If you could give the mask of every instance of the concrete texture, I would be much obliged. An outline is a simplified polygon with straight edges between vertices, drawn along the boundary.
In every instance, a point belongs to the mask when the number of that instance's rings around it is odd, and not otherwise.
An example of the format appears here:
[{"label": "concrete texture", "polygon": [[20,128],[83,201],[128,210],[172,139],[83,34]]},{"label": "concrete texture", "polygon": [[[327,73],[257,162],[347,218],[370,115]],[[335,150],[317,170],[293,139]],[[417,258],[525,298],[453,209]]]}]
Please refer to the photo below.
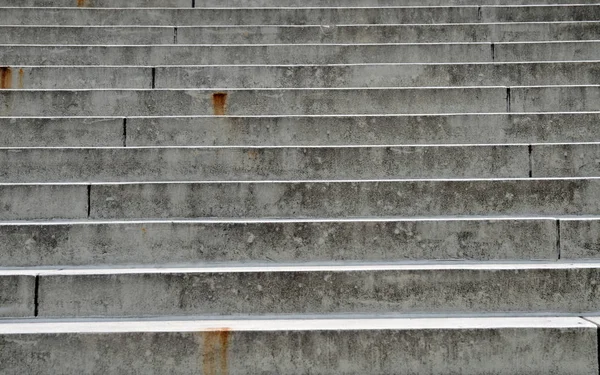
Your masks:
[{"label": "concrete texture", "polygon": [[89,8],[103,7],[112,8],[157,7],[172,7],[191,8],[192,4],[191,0],[130,0],[126,2],[119,0],[0,0],[0,6],[7,7],[13,7],[18,5],[20,7],[66,7]]},{"label": "concrete texture", "polygon": [[598,218],[584,219],[568,219],[560,220],[560,234],[561,258],[568,259],[596,259],[600,258],[600,222]]},{"label": "concrete texture", "polygon": [[167,181],[215,181],[290,180],[406,178],[440,178],[529,177],[529,154],[527,146],[430,146],[426,147],[351,147],[329,148],[143,148],[39,149],[0,149],[0,182],[50,182]]},{"label": "concrete texture", "polygon": [[[221,90],[215,89],[179,90],[114,90],[50,91],[0,90],[0,116],[131,116],[200,115],[288,115],[359,114],[463,113],[488,112],[507,112],[507,91],[504,87],[470,88],[421,88],[313,89],[283,89],[263,90],[257,89]],[[600,87],[580,88],[574,87],[539,89],[520,89],[524,98],[518,97],[517,89],[513,100],[515,108],[526,108],[530,111],[541,111],[552,105],[554,111],[590,110],[599,106],[600,102],[592,100],[600,91]],[[560,96],[568,96],[571,92],[575,95],[591,92],[586,101],[571,100],[560,102]],[[530,93],[544,102],[531,102]],[[546,98],[554,100],[547,103]]]},{"label": "concrete texture", "polygon": [[279,270],[260,267],[249,270],[239,267],[222,270],[218,268],[203,268],[196,272],[187,268],[181,271],[156,269],[161,273],[150,273],[142,269],[127,273],[104,273],[78,274],[77,270],[63,275],[40,275],[38,309],[40,317],[86,317],[90,316],[115,317],[210,315],[333,314],[446,314],[521,313],[578,314],[596,312],[600,309],[600,289],[591,281],[600,278],[600,269],[597,263],[579,267],[549,263],[539,267],[514,263],[497,266],[486,264],[469,267],[464,265],[436,266],[399,266],[395,268],[359,266],[339,269],[329,266],[308,270],[291,267]]},{"label": "concrete texture", "polygon": [[562,145],[534,145],[532,148],[532,173],[534,177],[589,177],[600,176],[600,144],[566,144]]},{"label": "concrete texture", "polygon": [[22,275],[2,275],[0,278],[0,318],[13,317],[34,317],[34,311],[35,277]]},{"label": "concrete texture", "polygon": [[434,216],[449,215],[541,215],[600,214],[600,180],[535,180],[411,181],[344,182],[185,183],[97,185],[91,186],[91,218],[106,219],[130,218],[221,217],[336,217]]},{"label": "concrete texture", "polygon": [[317,25],[350,24],[395,24],[493,22],[537,22],[560,21],[597,21],[600,17],[600,6],[593,4],[583,5],[559,6],[554,5],[536,6],[508,6],[480,7],[476,6],[446,7],[399,7],[353,8],[349,7],[315,8],[221,8],[189,9],[129,9],[35,8],[31,9],[15,8],[4,8],[0,13],[0,25],[160,25],[173,26],[216,25]]},{"label": "concrete texture", "polygon": [[519,87],[511,88],[510,93],[510,111],[515,112],[547,112],[564,111],[568,112],[585,111],[600,111],[600,86],[562,86],[560,87]]},{"label": "concrete texture", "polygon": [[[135,46],[47,46],[6,45],[0,46],[0,64],[8,66],[27,65],[140,65],[207,65],[284,64],[334,64],[343,61],[347,64],[352,63],[407,63],[460,62],[492,62],[492,54],[490,43],[480,44],[453,44],[363,45],[318,44],[312,45],[257,45]],[[576,44],[579,54],[595,60],[600,60],[600,41],[586,44]],[[528,59],[526,54],[517,60]],[[543,54],[543,49],[535,49]],[[562,55],[556,55],[555,60]]]},{"label": "concrete texture", "polygon": [[[258,146],[281,145],[321,145],[442,144],[484,144],[562,142],[586,142],[592,139],[600,139],[600,127],[596,126],[600,119],[600,113],[559,113],[555,114],[499,114],[384,116],[270,117],[220,117],[130,118],[127,123],[127,146],[222,145],[253,145]],[[73,137],[65,146],[79,141]]]},{"label": "concrete texture", "polygon": [[8,89],[85,89],[91,87],[98,89],[123,88],[129,88],[148,89],[152,88],[152,69],[139,67],[72,67],[68,66],[56,67],[33,66],[19,67],[9,67],[10,71],[9,77],[3,81],[3,88]]},{"label": "concrete texture", "polygon": [[577,41],[573,42],[555,42],[545,43],[541,42],[525,43],[493,43],[493,61],[498,62],[527,61],[567,61],[596,60],[597,47],[593,41]]},{"label": "concrete texture", "polygon": [[31,147],[92,146],[122,146],[124,142],[123,125],[123,119],[91,118],[0,118],[0,147]]},{"label": "concrete texture", "polygon": [[[433,86],[499,86],[600,84],[600,62],[544,62],[546,63],[446,64],[431,65],[395,64],[350,65],[272,66],[242,66],[158,67],[155,72],[155,88],[209,88],[213,87],[240,88],[250,87],[254,88],[337,87],[410,87]],[[82,72],[78,74],[95,77],[96,71]],[[81,88],[90,83],[83,81],[80,86],[62,86],[69,88]],[[100,82],[97,86],[104,87],[113,83]],[[54,80],[50,78],[47,86]]]},{"label": "concrete texture", "polygon": [[115,265],[136,264],[202,264],[206,262],[279,263],[304,262],[360,261],[376,262],[431,259],[510,260],[557,259],[557,237],[556,220],[548,219],[524,220],[517,219],[495,220],[447,220],[403,220],[315,222],[305,221],[237,222],[213,222],[207,221],[185,222],[85,223],[0,225],[0,263],[6,267]]},{"label": "concrete texture", "polygon": [[600,32],[600,22],[561,22],[548,23],[498,23],[391,25],[356,25],[298,26],[285,25],[267,26],[207,26],[199,27],[139,26],[135,27],[119,26],[0,26],[0,44],[40,44],[63,45],[73,44],[88,45],[141,45],[164,44],[254,44],[369,43],[421,43],[444,42],[490,42],[595,40]]},{"label": "concrete texture", "polygon": [[10,67],[10,73],[3,86],[12,89],[42,89],[131,88],[148,89],[153,87],[160,88],[279,88],[358,87],[485,86],[554,85],[600,84],[600,62],[586,62],[497,63],[416,65],[412,64],[313,65],[216,66],[172,66],[153,68],[133,67],[104,67],[90,66],[84,67],[44,66]]},{"label": "concrete texture", "polygon": [[[430,327],[414,319],[404,324],[388,324],[386,319],[376,320],[377,325],[370,324],[370,320],[325,320],[316,325],[314,319],[301,321],[305,329],[289,329],[295,322],[283,319],[283,327],[272,331],[273,321],[248,321],[256,328],[250,332],[230,327],[235,321],[214,321],[221,329],[197,328],[197,321],[179,322],[180,330],[172,328],[167,332],[87,332],[92,328],[115,325],[140,326],[139,322],[87,323],[76,332],[48,332],[33,334],[1,334],[0,341],[3,349],[0,353],[4,374],[19,375],[23,372],[45,374],[51,369],[62,374],[79,374],[83,368],[89,374],[116,374],[120,373],[151,374],[175,373],[180,374],[265,374],[269,373],[310,374],[467,374],[592,374],[597,368],[596,327],[580,318],[564,318],[559,324],[547,324],[545,318],[536,318],[539,322],[524,319],[525,323],[506,327],[482,326],[471,327],[468,319],[452,320],[438,327]],[[172,321],[142,322],[152,329],[172,325]],[[21,326],[41,326],[37,322]],[[202,325],[210,327],[211,322],[207,321]],[[324,327],[318,331],[314,326]],[[488,319],[493,322],[502,319]]]},{"label": "concrete texture", "polygon": [[86,218],[88,209],[88,187],[84,185],[15,185],[5,184],[0,186],[0,220],[20,220],[43,219],[67,219]]}]

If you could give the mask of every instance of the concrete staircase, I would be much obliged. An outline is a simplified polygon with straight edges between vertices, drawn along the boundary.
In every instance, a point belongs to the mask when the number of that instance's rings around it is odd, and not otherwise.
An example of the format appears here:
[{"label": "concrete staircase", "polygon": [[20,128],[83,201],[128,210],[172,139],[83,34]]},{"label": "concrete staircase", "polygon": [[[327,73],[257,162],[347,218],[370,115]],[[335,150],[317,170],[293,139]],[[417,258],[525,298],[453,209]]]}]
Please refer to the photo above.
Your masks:
[{"label": "concrete staircase", "polygon": [[599,374],[600,293],[600,4],[585,0],[441,0],[0,0],[0,374]]}]

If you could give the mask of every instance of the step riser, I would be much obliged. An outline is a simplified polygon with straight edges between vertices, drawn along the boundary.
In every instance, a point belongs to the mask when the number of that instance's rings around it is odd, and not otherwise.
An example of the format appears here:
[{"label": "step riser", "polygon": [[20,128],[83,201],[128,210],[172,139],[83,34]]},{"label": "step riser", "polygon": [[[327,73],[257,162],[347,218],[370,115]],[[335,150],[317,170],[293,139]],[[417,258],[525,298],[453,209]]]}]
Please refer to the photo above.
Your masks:
[{"label": "step riser", "polygon": [[[206,262],[272,262],[395,261],[433,259],[512,260],[557,260],[557,220],[541,220],[457,221],[340,222],[218,223],[160,223],[45,225],[0,225],[0,263],[6,267],[64,266],[147,264],[202,264]],[[563,232],[561,240],[570,243],[576,239]]]},{"label": "step riser", "polygon": [[444,42],[481,42],[554,41],[596,40],[600,32],[600,22],[566,23],[492,24],[428,25],[400,25],[340,26],[299,26],[295,27],[277,26],[195,27],[60,27],[36,27],[0,26],[0,44],[30,44],[133,45],[172,44],[282,44],[339,43],[421,43]]},{"label": "step riser", "polygon": [[570,220],[568,221],[561,221],[560,226],[561,250],[561,258],[568,259],[596,259],[600,258],[600,221],[596,220],[586,220],[582,221],[576,220]]},{"label": "step riser", "polygon": [[567,63],[506,64],[414,65],[313,66],[269,66],[177,67],[144,68],[124,67],[10,67],[10,79],[4,80],[4,88],[19,89],[85,89],[90,87],[99,88],[215,88],[258,88],[371,87],[468,86],[566,85],[587,84],[600,84],[600,62],[578,63]]},{"label": "step riser", "polygon": [[[290,374],[329,374],[339,372],[342,362],[345,375],[373,373],[383,374],[414,373],[425,374],[458,373],[467,375],[486,373],[503,374],[528,373],[534,369],[540,373],[593,374],[598,367],[596,328],[582,328],[461,329],[321,331],[278,331],[240,332],[224,330],[209,332],[70,334],[0,335],[0,344],[4,349],[0,354],[5,374],[44,373],[50,368],[59,373],[74,373],[82,369],[103,369],[89,373],[114,373],[131,371],[135,362],[135,371],[140,373],[215,374],[281,373]],[[373,361],[373,352],[377,353],[378,361]],[[519,358],[528,359],[514,361],[517,353]]]},{"label": "step riser", "polygon": [[0,174],[0,182],[12,183],[23,182],[61,182],[164,181],[295,180],[330,179],[424,178],[444,178],[529,177],[529,154],[527,146],[495,146],[473,147],[456,146],[452,147],[391,147],[369,148],[301,148],[193,149],[102,149],[0,150],[0,165],[4,166]]},{"label": "step riser", "polygon": [[359,114],[417,114],[539,112],[561,112],[600,111],[600,86],[566,86],[562,87],[515,87],[510,89],[497,87],[476,88],[370,89],[316,89],[296,90],[292,89],[256,90],[142,90],[42,91],[0,91],[0,116],[121,116],[242,115],[336,115]]},{"label": "step riser", "polygon": [[600,215],[600,180],[511,180],[505,181],[399,181],[377,182],[283,183],[207,183],[104,185],[91,186],[88,205],[88,185],[0,185],[0,202],[6,209],[0,213],[0,220],[71,218],[88,218],[97,219],[143,218],[250,217],[352,217],[476,215]]},{"label": "step riser", "polygon": [[440,7],[376,8],[289,8],[237,9],[233,8],[209,9],[113,9],[41,8],[28,9],[18,8],[3,8],[0,13],[0,25],[154,25],[177,26],[214,25],[307,25],[366,24],[417,24],[491,22],[539,22],[562,21],[596,21],[600,19],[600,5],[582,6],[512,7]]},{"label": "step riser", "polygon": [[570,114],[452,115],[429,116],[313,117],[238,118],[234,117],[184,118],[129,118],[125,125],[123,119],[31,118],[0,118],[0,147],[46,147],[135,146],[242,145],[265,146],[331,145],[432,144],[476,144],[586,142],[600,138],[600,128],[594,125],[600,120],[600,114]]},{"label": "step riser", "polygon": [[99,316],[105,317],[217,315],[303,314],[420,314],[546,313],[569,314],[595,313],[600,310],[600,293],[592,281],[600,279],[600,268],[581,269],[475,270],[449,270],[445,269],[419,270],[324,271],[228,272],[149,274],[69,275],[39,276],[38,318]]},{"label": "step riser", "polygon": [[5,66],[60,65],[94,65],[133,66],[190,65],[307,64],[335,64],[341,61],[347,64],[386,63],[458,63],[491,62],[566,61],[600,60],[600,42],[592,41],[583,42],[494,44],[433,44],[383,45],[282,45],[170,46],[0,46],[0,64]]},{"label": "step riser", "polygon": [[[192,8],[192,0],[131,0],[124,2],[121,0],[19,0],[18,3],[14,0],[0,0],[0,6],[5,7],[64,7],[93,8],[99,7],[114,8],[128,8],[163,7],[167,8],[171,7]],[[568,0],[559,0],[562,1],[570,1]]]}]

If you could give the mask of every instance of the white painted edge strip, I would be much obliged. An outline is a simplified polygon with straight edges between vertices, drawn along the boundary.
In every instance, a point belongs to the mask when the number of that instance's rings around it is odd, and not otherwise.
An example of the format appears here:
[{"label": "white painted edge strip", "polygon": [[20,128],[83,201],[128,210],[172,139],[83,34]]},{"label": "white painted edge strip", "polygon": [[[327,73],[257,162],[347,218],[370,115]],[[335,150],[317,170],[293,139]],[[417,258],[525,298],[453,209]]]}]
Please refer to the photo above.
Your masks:
[{"label": "white painted edge strip", "polygon": [[265,10],[294,10],[298,9],[307,10],[323,10],[370,9],[441,9],[464,8],[478,9],[479,8],[542,8],[565,7],[594,7],[600,4],[592,4],[580,3],[574,4],[554,3],[552,4],[530,4],[498,5],[491,4],[487,5],[467,4],[469,5],[430,5],[378,6],[328,6],[324,7],[312,6],[305,7],[297,6],[285,6],[281,7],[271,6],[243,7],[199,7],[195,8],[187,7],[95,7],[36,7],[32,6],[22,7],[9,6],[5,7],[0,7],[0,10],[5,9],[47,10],[76,10],[85,12],[88,11],[104,11],[108,10],[131,11],[155,9],[176,11],[187,10]]},{"label": "white painted edge strip", "polygon": [[500,329],[561,329],[568,328],[597,329],[596,325],[589,321],[576,317],[476,317],[472,318],[395,318],[331,319],[273,319],[203,320],[126,320],[66,321],[62,320],[48,321],[19,320],[15,321],[0,321],[0,335],[29,334],[112,333],[160,332],[188,332],[229,331],[241,332],[254,331],[274,332],[281,331],[352,331],[375,330],[423,330]]},{"label": "white painted edge strip", "polygon": [[105,268],[95,267],[41,268],[0,269],[0,276],[64,276],[137,275],[194,274],[217,273],[258,273],[281,272],[322,272],[326,273],[345,272],[412,271],[472,270],[481,271],[510,271],[515,272],[531,270],[599,269],[600,262],[596,261],[561,262],[536,261],[510,262],[477,262],[455,261],[438,262],[430,261],[418,261],[418,262],[370,264],[352,263],[343,264],[335,263],[269,264],[260,265],[252,264],[226,264],[209,264],[202,266],[158,267],[139,266],[121,267],[117,266]]}]

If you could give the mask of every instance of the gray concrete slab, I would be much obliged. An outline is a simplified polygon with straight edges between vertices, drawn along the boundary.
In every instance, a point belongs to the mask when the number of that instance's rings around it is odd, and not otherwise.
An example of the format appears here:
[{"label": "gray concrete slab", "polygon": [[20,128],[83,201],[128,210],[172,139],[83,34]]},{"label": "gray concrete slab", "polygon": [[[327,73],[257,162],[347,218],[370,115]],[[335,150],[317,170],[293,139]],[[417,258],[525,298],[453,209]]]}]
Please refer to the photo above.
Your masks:
[{"label": "gray concrete slab", "polygon": [[[461,5],[521,5],[544,4],[596,4],[597,0],[328,0],[326,6],[438,6]],[[208,7],[230,6],[233,7],[245,7],[296,6],[307,6],[316,7],[325,5],[323,0],[204,0],[195,2],[195,8]],[[29,1],[37,1],[35,0],[26,0]]]},{"label": "gray concrete slab", "polygon": [[600,144],[560,144],[558,145],[534,145],[532,148],[532,173],[534,177],[559,177],[563,176],[582,177],[587,177],[600,176]]},{"label": "gray concrete slab", "polygon": [[81,67],[65,66],[57,67],[36,66],[14,67],[3,68],[8,76],[2,83],[4,89],[81,89],[92,88],[97,89],[108,88],[131,88],[148,89],[152,88],[152,68],[132,67]]},{"label": "gray concrete slab", "polygon": [[592,51],[597,48],[594,41],[576,41],[572,42],[553,42],[545,43],[541,42],[519,43],[493,43],[493,61],[497,62],[530,61],[568,61],[591,60],[596,53]]},{"label": "gray concrete slab", "polygon": [[50,89],[123,88],[179,88],[253,88],[380,87],[461,86],[487,86],[600,84],[600,62],[543,62],[538,63],[454,64],[417,65],[409,64],[316,65],[258,66],[211,66],[159,67],[154,69],[141,67],[43,66],[10,67],[10,77],[4,81],[4,87],[14,89]]},{"label": "gray concrete slab", "polygon": [[[464,87],[460,88],[372,88],[350,89],[247,89],[146,90],[83,90],[79,91],[55,90],[0,90],[0,116],[116,116],[249,115],[313,115],[336,114],[363,114],[460,113],[503,112],[507,111],[506,89],[502,87]],[[551,105],[554,111],[589,110],[598,106],[600,102],[593,101],[593,95],[581,102],[567,98],[562,102],[562,95],[568,95],[573,91],[573,97],[584,92],[600,93],[600,87],[581,88],[575,86],[556,89],[522,89],[523,95],[531,92],[544,101],[539,104],[528,101],[520,105],[530,111],[540,111]],[[517,109],[522,100],[516,93],[514,101]]]},{"label": "gray concrete slab", "polygon": [[[409,87],[432,86],[499,86],[600,84],[600,62],[544,62],[542,63],[450,64],[422,65],[398,64],[282,66],[244,66],[158,67],[155,72],[155,88],[207,88],[216,87],[241,88],[350,87]],[[81,71],[77,70],[78,74],[96,78],[96,71]],[[66,88],[82,88],[91,82],[82,81],[80,85],[62,86]],[[96,86],[107,86],[113,83],[99,82]],[[47,81],[57,81],[49,77]]]},{"label": "gray concrete slab", "polygon": [[0,185],[0,220],[20,220],[43,219],[69,219],[86,218],[88,209],[88,187],[84,185]]},{"label": "gray concrete slab", "polygon": [[2,275],[0,278],[0,318],[15,317],[33,317],[35,312],[35,285],[36,281],[34,276],[18,275]]},{"label": "gray concrete slab", "polygon": [[600,127],[595,126],[600,120],[600,113],[561,113],[555,114],[500,114],[385,116],[344,116],[310,117],[302,116],[284,117],[219,117],[129,118],[127,129],[127,145],[136,146],[212,145],[364,145],[399,144],[487,144],[561,142],[584,142],[600,138]]},{"label": "gray concrete slab", "polygon": [[[90,374],[142,373],[213,374],[221,373],[236,374],[258,373],[315,374],[343,373],[348,374],[448,374],[453,373],[470,374],[491,373],[504,375],[519,373],[572,374],[593,373],[597,369],[596,327],[580,318],[524,318],[512,321],[508,318],[487,318],[484,324],[472,319],[448,319],[439,323],[432,319],[393,320],[389,319],[362,319],[248,320],[251,329],[245,329],[237,321],[133,321],[70,323],[55,322],[45,323],[30,322],[3,324],[5,331],[15,326],[14,333],[0,335],[0,344],[4,349],[0,354],[5,374],[46,373],[49,368],[64,374],[78,374],[84,368]],[[70,331],[49,330],[47,326],[67,327]],[[35,333],[19,333],[28,330],[39,330]],[[144,331],[130,328],[146,327]],[[372,360],[375,352],[379,360]],[[168,332],[155,332],[166,328]]]},{"label": "gray concrete slab", "polygon": [[600,180],[523,180],[384,181],[372,182],[304,182],[216,183],[110,184],[91,186],[91,218],[104,219],[132,218],[223,217],[308,217],[313,218],[332,217],[438,216],[445,215],[545,215],[600,214]]},{"label": "gray concrete slab", "polygon": [[41,275],[39,280],[38,317],[116,317],[208,315],[341,314],[480,314],[485,313],[504,314],[511,313],[578,314],[597,312],[600,308],[600,291],[591,281],[600,279],[599,263],[559,264],[553,262],[542,265],[517,263],[513,264],[449,265],[420,265],[333,267],[335,266],[309,267],[258,267],[248,270],[242,268],[204,268],[196,272],[156,269],[157,273],[140,269],[116,273],[110,270],[82,274],[75,270],[67,274]]},{"label": "gray concrete slab", "polygon": [[116,8],[135,8],[156,7],[160,8],[165,7],[171,7],[192,8],[192,0],[139,0],[123,2],[122,0],[0,0],[0,6],[7,7],[62,7],[95,8],[99,7]]},{"label": "gray concrete slab", "polygon": [[201,25],[289,25],[382,24],[454,23],[475,22],[537,22],[560,21],[598,21],[600,17],[600,6],[595,4],[576,5],[496,6],[492,7],[460,6],[426,7],[422,6],[396,7],[371,7],[271,8],[251,8],[155,9],[43,8],[3,8],[0,14],[0,25],[147,25],[188,26]]},{"label": "gray concrete slab", "polygon": [[487,42],[596,40],[600,31],[600,22],[587,21],[583,22],[513,23],[427,24],[415,25],[371,25],[285,26],[230,26],[176,27],[162,26],[158,27],[98,26],[0,26],[0,44],[39,44],[62,45],[74,44],[87,45],[142,45],[165,44],[255,44],[377,43]]},{"label": "gray concrete slab", "polygon": [[[0,8],[0,25],[161,25],[165,26],[224,25],[265,25],[310,24],[314,25],[345,24],[390,24],[413,23],[470,22],[478,22],[478,6],[467,7],[432,7],[346,8],[218,8],[192,9],[131,9],[53,8]],[[568,17],[570,11],[565,9],[561,13]]]},{"label": "gray concrete slab", "polygon": [[124,142],[123,125],[123,119],[91,118],[0,118],[0,147],[49,147],[72,146],[122,146]]},{"label": "gray concrete slab", "polygon": [[5,149],[0,148],[0,182],[33,182],[186,181],[230,181],[347,179],[408,178],[450,178],[529,177],[529,151],[527,146],[440,146],[416,147],[256,148],[99,148]]},{"label": "gray concrete slab", "polygon": [[600,86],[576,86],[516,87],[510,89],[510,111],[515,112],[548,112],[565,111],[569,112],[584,111],[596,111],[600,110]]},{"label": "gray concrete slab", "polygon": [[598,218],[576,219],[568,219],[560,220],[560,236],[561,258],[568,259],[598,259],[600,256],[600,222]]},{"label": "gray concrete slab", "polygon": [[0,224],[0,264],[7,267],[120,265],[133,264],[141,265],[164,264],[197,264],[231,262],[251,263],[256,262],[269,263],[356,261],[369,262],[448,259],[457,260],[556,260],[558,255],[556,247],[557,239],[556,219],[480,219],[460,220],[447,218],[438,220],[397,220],[309,221],[217,222],[213,221],[145,222],[87,222],[54,224],[50,222],[34,224]]},{"label": "gray concrete slab", "polygon": [[[424,44],[392,45],[386,44],[372,45],[330,45],[324,44],[302,45],[293,44],[281,45],[254,45],[134,46],[26,46],[6,45],[0,46],[0,65],[8,66],[29,65],[128,65],[132,66],[185,65],[307,64],[366,63],[417,63],[440,62],[492,62],[492,52],[489,43],[481,44]],[[600,42],[592,42],[588,44],[577,44],[580,60],[591,59],[600,60]],[[535,60],[531,55],[524,53],[517,61],[525,59]],[[536,49],[541,55],[544,49]],[[555,55],[555,60],[563,55]],[[568,46],[563,48],[568,51]]]}]

